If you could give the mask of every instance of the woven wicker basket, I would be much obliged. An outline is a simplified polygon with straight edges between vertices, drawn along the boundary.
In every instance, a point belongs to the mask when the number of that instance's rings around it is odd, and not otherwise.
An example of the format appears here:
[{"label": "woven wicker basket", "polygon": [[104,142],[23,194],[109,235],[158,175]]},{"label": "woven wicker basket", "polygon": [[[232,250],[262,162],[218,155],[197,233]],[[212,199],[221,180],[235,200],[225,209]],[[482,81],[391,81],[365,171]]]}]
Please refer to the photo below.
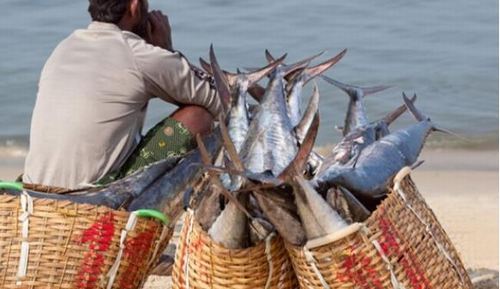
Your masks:
[{"label": "woven wicker basket", "polygon": [[408,175],[411,170],[405,167],[394,179],[395,187],[390,189],[387,197],[366,222],[353,224],[341,232],[319,239],[310,241],[302,248],[288,244],[286,246],[291,258],[301,288],[362,288],[371,289],[375,288],[416,289],[432,288],[449,289],[472,288],[472,285],[457,252],[432,211],[427,205]]},{"label": "woven wicker basket", "polygon": [[137,214],[123,211],[116,211],[103,207],[59,201],[32,198],[23,193],[20,197],[4,195],[0,195],[0,289],[13,288],[67,288],[84,289],[109,288],[132,289],[141,288],[144,280],[167,243],[172,231],[154,219],[137,218]]},{"label": "woven wicker basket", "polygon": [[257,289],[261,288],[272,289],[276,288],[285,289],[293,289],[298,287],[291,264],[282,240],[279,236],[270,237],[265,242],[250,248],[234,250],[227,249],[215,243],[194,219],[191,210],[185,218],[176,253],[172,276],[173,289],[226,289],[230,288],[245,289]]}]

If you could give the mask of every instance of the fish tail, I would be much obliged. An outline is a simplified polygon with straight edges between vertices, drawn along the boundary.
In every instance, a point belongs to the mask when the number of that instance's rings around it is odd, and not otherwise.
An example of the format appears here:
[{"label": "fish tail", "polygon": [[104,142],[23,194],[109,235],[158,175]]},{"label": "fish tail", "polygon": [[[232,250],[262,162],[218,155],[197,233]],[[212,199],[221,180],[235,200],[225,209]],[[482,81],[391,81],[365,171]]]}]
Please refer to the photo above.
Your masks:
[{"label": "fish tail", "polygon": [[307,68],[304,70],[305,79],[304,83],[306,83],[315,77],[321,74],[334,65],[343,58],[347,51],[347,49],[343,49],[340,53],[333,57],[315,66]]},{"label": "fish tail", "polygon": [[[294,75],[297,70],[300,70],[306,68],[312,60],[320,56],[325,52],[323,51],[322,51],[317,54],[316,54],[290,65],[285,65],[284,70],[285,78],[287,81]],[[265,51],[266,61],[271,62],[275,61],[275,57],[270,53],[268,49],[266,49]]]},{"label": "fish tail", "polygon": [[[405,104],[414,117],[419,121],[428,121],[431,123],[433,132],[434,131],[436,131],[451,135],[466,141],[470,141],[469,139],[456,133],[452,131],[435,125],[428,116],[426,116],[417,109],[414,105],[413,101],[412,101],[408,98],[404,92],[402,93]],[[414,94],[413,98],[416,98],[416,94]]]},{"label": "fish tail", "polygon": [[[430,118],[426,116],[417,109],[412,101],[408,98],[404,92],[402,94],[405,105],[417,121],[430,121]],[[414,99],[416,96],[416,94],[414,94]]]},{"label": "fish tail", "polygon": [[302,118],[295,128],[295,129],[299,142],[302,142],[303,138],[305,138],[306,131],[311,124],[314,117],[319,107],[319,100],[320,96],[318,86],[314,81],[313,93],[310,99],[307,107]]},{"label": "fish tail", "polygon": [[[407,108],[406,104],[403,104],[391,112],[386,115],[382,120],[385,124],[389,125],[402,115],[407,109]],[[416,94],[414,94],[414,96],[409,100],[413,103],[415,102],[417,98]]]},{"label": "fish tail", "polygon": [[204,59],[200,57],[199,60],[200,65],[202,69],[206,71],[208,74],[212,75],[213,73],[210,63],[205,60]]},{"label": "fish tail", "polygon": [[377,93],[378,92],[385,90],[391,87],[392,86],[383,85],[379,86],[367,87],[359,87],[343,83],[324,75],[321,75],[322,78],[329,83],[336,86],[350,96],[351,99],[355,100],[359,100],[359,98],[362,98],[368,95]]},{"label": "fish tail", "polygon": [[211,43],[210,50],[210,56],[211,68],[213,72],[213,76],[215,81],[215,85],[222,103],[226,109],[229,107],[231,98],[230,89],[223,72],[219,65],[214,52],[213,46]]},{"label": "fish tail", "polygon": [[319,114],[317,111],[311,125],[295,157],[292,161],[280,174],[277,178],[283,181],[287,181],[289,180],[299,173],[305,170],[306,164],[310,154],[314,146],[315,140],[318,132],[319,124]]},{"label": "fish tail", "polygon": [[276,67],[282,63],[285,58],[286,58],[287,54],[285,54],[276,60],[271,62],[266,66],[256,71],[246,74],[246,76],[249,82],[249,86],[250,86],[254,84],[264,77],[272,72]]}]

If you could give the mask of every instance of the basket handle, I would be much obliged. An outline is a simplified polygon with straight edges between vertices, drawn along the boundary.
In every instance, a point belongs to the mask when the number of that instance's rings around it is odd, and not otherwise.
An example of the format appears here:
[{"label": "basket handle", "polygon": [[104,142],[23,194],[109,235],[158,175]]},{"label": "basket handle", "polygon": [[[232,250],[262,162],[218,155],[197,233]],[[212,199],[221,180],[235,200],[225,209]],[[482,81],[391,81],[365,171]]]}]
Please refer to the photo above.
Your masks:
[{"label": "basket handle", "polygon": [[23,189],[23,184],[19,182],[10,182],[0,181],[0,190],[3,189],[7,190],[11,190],[22,191]]},{"label": "basket handle", "polygon": [[403,179],[412,172],[412,168],[408,166],[404,167],[397,173],[393,179],[394,189],[395,190],[400,187],[400,184]]},{"label": "basket handle", "polygon": [[138,217],[147,218],[152,218],[160,221],[163,225],[167,225],[169,222],[169,220],[167,216],[161,212],[156,210],[148,209],[142,209],[135,211]]}]

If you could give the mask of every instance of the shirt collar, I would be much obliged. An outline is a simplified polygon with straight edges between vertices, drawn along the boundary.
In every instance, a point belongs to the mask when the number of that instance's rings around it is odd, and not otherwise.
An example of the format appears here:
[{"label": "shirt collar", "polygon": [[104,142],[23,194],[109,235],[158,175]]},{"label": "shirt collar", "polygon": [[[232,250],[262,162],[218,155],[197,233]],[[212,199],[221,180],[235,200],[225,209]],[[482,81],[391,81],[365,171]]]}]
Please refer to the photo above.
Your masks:
[{"label": "shirt collar", "polygon": [[88,29],[93,30],[112,30],[121,31],[121,29],[116,25],[112,23],[102,22],[96,21],[94,21],[89,24]]}]

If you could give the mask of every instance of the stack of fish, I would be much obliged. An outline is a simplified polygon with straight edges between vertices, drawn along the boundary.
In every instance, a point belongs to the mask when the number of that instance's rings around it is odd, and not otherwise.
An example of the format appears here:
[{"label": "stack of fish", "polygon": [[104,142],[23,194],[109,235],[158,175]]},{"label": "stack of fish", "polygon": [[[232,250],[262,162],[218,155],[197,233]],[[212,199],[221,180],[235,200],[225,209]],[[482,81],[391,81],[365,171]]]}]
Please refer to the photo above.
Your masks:
[{"label": "stack of fish", "polygon": [[[223,146],[221,156],[212,163],[212,156],[203,152],[203,143],[199,143],[210,177],[210,183],[202,193],[202,199],[196,209],[196,218],[213,239],[229,249],[243,248],[257,244],[271,232],[275,230],[288,242],[295,245],[336,232],[354,222],[362,222],[367,218],[386,194],[386,189],[395,174],[404,166],[419,166],[418,157],[427,137],[431,131],[438,130],[429,119],[415,108],[416,95],[411,99],[403,94],[404,103],[380,120],[370,122],[365,113],[364,96],[387,89],[389,86],[358,87],[342,83],[321,74],[345,56],[345,51],[318,65],[309,67],[309,62],[320,54],[291,65],[283,64],[284,57],[276,59],[266,50],[269,66],[247,73],[231,73],[221,70],[212,48],[209,63],[201,59],[201,66],[214,77],[219,94],[224,101],[228,112],[226,118],[220,121]],[[317,75],[344,91],[350,99],[344,125],[342,129],[343,138],[333,149],[329,155],[323,156],[312,150],[319,123],[319,91],[315,84],[305,112],[301,111],[301,93],[304,86]],[[388,126],[408,109],[417,120],[416,124],[391,133]],[[270,78],[264,89],[256,83],[266,75]],[[256,105],[250,105],[247,94],[258,100]]]},{"label": "stack of fish", "polygon": [[[364,221],[385,196],[387,187],[393,176],[404,166],[417,166],[419,154],[430,132],[439,129],[414,106],[415,96],[410,99],[403,94],[404,103],[380,120],[370,122],[365,113],[364,96],[384,90],[388,86],[358,87],[341,83],[322,74],[344,56],[345,50],[334,57],[314,66],[309,63],[320,54],[289,65],[284,64],[285,55],[276,59],[266,50],[266,58],[270,64],[260,69],[252,69],[247,73],[230,73],[220,69],[212,47],[209,63],[200,59],[202,68],[213,76],[226,112],[217,129],[203,140],[198,136],[198,148],[190,152],[181,159],[169,159],[160,161],[108,186],[62,195],[27,191],[33,197],[64,200],[106,206],[115,209],[126,209],[130,211],[147,208],[162,211],[174,220],[182,213],[184,197],[202,180],[206,181],[193,195],[198,197],[194,207],[196,219],[212,238],[227,248],[235,249],[252,246],[260,242],[275,230],[288,242],[295,245],[336,232],[354,222]],[[349,104],[342,132],[343,138],[333,149],[329,155],[323,156],[313,150],[319,124],[319,90],[315,83],[306,109],[302,111],[302,91],[305,85],[318,76],[344,91],[349,97]],[[391,133],[388,126],[408,109],[416,119],[418,123]],[[268,78],[267,88],[257,83]],[[254,105],[247,99],[249,94],[257,101]]]}]

